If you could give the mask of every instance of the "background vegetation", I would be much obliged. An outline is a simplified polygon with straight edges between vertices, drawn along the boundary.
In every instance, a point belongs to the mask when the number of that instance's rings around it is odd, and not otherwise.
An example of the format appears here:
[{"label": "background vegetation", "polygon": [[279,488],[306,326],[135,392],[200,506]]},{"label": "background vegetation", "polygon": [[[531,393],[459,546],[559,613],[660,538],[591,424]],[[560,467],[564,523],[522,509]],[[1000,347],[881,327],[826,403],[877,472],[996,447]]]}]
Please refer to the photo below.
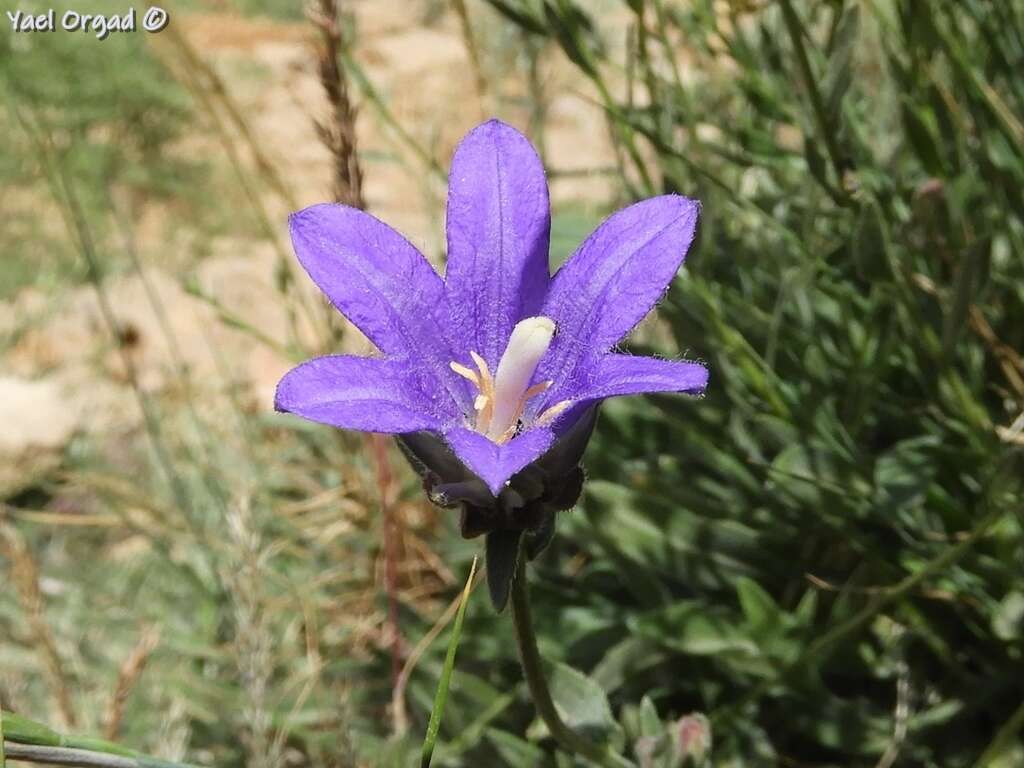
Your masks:
[{"label": "background vegetation", "polygon": [[[575,3],[570,0],[493,0],[418,7],[423,25],[460,13],[486,80],[490,43],[529,64],[571,63],[602,110],[616,152],[613,205],[666,190],[697,196],[705,205],[699,244],[635,349],[707,360],[713,376],[704,400],[658,397],[607,403],[586,460],[589,479],[580,508],[562,516],[554,543],[533,569],[534,612],[543,654],[560,666],[553,686],[575,725],[614,742],[639,765],[668,765],[684,714],[703,713],[714,737],[708,766],[1016,766],[1024,764],[1024,610],[1021,470],[1024,394],[1024,5],[1016,0],[885,0]],[[52,465],[5,490],[0,551],[6,580],[0,594],[0,704],[68,730],[104,732],[136,747],[205,766],[414,765],[444,656],[445,626],[478,543],[459,540],[456,520],[427,506],[413,476],[384,444],[272,415],[266,405],[246,403],[226,370],[216,400],[202,398],[168,343],[173,382],[157,394],[133,377],[130,335],[112,319],[106,352],[124,354],[124,373],[144,417],[110,449],[76,436]],[[211,137],[233,118],[214,78],[180,41],[157,49],[130,35],[107,41],[102,59],[84,42],[34,36],[30,53],[12,34],[0,39],[0,72],[6,85],[4,188],[4,297],[30,286],[57,301],[79,280],[103,292],[107,276],[139,268],[125,234],[138,201],[170,196],[173,213],[210,233],[241,229],[279,241],[281,222],[245,190],[271,190],[289,171],[260,165],[259,136],[230,133],[238,157],[189,156],[180,137],[195,119]],[[533,722],[508,623],[478,592],[470,602],[435,765],[572,765]],[[298,331],[282,346],[298,359],[344,335],[281,269],[279,302],[323,331],[312,343]],[[557,212],[553,262],[561,260],[594,219],[566,205]],[[355,58],[348,67],[356,102],[386,119],[388,107]],[[549,104],[537,88],[524,94],[533,137],[543,145]],[[447,163],[420,146],[424,176]],[[5,328],[10,351],[31,327]],[[199,292],[182,262],[179,281]]]}]

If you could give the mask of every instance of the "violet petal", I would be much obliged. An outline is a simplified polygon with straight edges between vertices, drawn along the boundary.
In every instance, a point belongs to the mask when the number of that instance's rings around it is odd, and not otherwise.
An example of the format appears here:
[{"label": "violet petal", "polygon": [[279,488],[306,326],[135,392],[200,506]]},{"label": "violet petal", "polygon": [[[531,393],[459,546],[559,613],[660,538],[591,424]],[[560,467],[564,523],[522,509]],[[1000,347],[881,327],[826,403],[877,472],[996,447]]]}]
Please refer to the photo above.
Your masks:
[{"label": "violet petal", "polygon": [[577,382],[578,389],[561,395],[577,403],[591,402],[615,396],[659,392],[676,392],[688,394],[700,394],[706,386],[709,372],[702,364],[685,361],[671,361],[648,357],[619,354],[606,354],[598,357],[587,369],[585,381]]},{"label": "violet petal", "polygon": [[507,480],[545,453],[551,446],[555,437],[553,432],[546,428],[531,429],[514,438],[507,443],[499,445],[483,435],[462,426],[445,432],[445,439],[465,466],[485,482],[492,493],[497,497]]},{"label": "violet petal", "polygon": [[342,428],[385,433],[406,433],[421,430],[437,430],[457,416],[454,402],[430,380],[430,374],[415,366],[402,361],[340,355],[314,358],[290,370],[279,382],[275,397],[275,408],[314,421]]},{"label": "violet petal", "polygon": [[576,369],[589,355],[609,351],[645,316],[661,297],[682,263],[694,237],[700,207],[697,201],[677,195],[666,195],[642,201],[615,213],[595,230],[554,277],[541,314],[555,321],[557,333],[549,353],[541,364],[535,379],[569,383],[578,377]]},{"label": "violet petal", "polygon": [[445,280],[453,337],[480,354],[494,370],[516,322],[535,313],[542,304],[549,280],[548,253],[550,222],[548,191],[542,163],[527,139],[513,127],[492,119],[471,131],[458,146],[451,164],[447,210],[448,257]]},{"label": "violet petal", "polygon": [[415,359],[434,373],[436,379],[452,396],[464,404],[468,396],[465,382],[451,371],[447,364],[454,358],[448,343],[443,282],[423,255],[396,231],[374,217],[357,209],[335,204],[319,204],[304,209],[290,216],[290,231],[297,257],[310,276],[336,307],[390,358]]}]

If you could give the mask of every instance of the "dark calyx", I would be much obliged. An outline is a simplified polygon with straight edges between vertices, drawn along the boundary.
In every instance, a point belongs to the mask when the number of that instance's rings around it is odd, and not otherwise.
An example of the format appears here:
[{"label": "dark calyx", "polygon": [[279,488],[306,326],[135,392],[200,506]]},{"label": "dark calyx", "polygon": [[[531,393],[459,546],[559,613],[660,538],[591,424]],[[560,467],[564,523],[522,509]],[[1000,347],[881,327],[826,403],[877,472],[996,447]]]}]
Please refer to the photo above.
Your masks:
[{"label": "dark calyx", "polygon": [[579,464],[596,422],[597,411],[596,407],[586,410],[544,455],[512,477],[496,498],[484,482],[466,468],[439,436],[429,432],[418,432],[398,436],[396,440],[412,467],[422,478],[425,491],[433,503],[444,508],[460,508],[460,527],[463,538],[487,535],[487,568],[492,600],[499,611],[504,607],[519,551],[523,550],[531,560],[546,548],[555,532],[555,513],[573,508],[581,493],[585,474]]}]

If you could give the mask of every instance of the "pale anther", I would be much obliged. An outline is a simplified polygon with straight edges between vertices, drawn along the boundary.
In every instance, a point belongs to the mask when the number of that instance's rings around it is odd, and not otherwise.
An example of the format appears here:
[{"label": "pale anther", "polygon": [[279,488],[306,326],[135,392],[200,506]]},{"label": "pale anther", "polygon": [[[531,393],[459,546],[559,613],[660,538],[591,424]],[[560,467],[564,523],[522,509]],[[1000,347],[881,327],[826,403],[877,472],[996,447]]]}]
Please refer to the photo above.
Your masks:
[{"label": "pale anther", "polygon": [[550,424],[559,416],[573,404],[571,400],[564,400],[548,408],[540,414],[534,423],[535,426],[546,426]]},{"label": "pale anther", "polygon": [[456,373],[470,381],[479,388],[480,386],[480,380],[478,374],[469,368],[454,361],[449,363],[450,368]]},{"label": "pale anther", "polygon": [[[475,429],[499,444],[506,442],[516,434],[528,400],[548,390],[554,382],[547,380],[530,385],[538,364],[550,346],[555,330],[554,322],[545,317],[532,317],[520,321],[513,329],[509,341],[493,376],[486,361],[473,350],[469,354],[477,370],[454,361],[448,364],[454,372],[472,382],[479,391],[472,404],[476,412]],[[545,416],[555,409],[547,409]]]}]

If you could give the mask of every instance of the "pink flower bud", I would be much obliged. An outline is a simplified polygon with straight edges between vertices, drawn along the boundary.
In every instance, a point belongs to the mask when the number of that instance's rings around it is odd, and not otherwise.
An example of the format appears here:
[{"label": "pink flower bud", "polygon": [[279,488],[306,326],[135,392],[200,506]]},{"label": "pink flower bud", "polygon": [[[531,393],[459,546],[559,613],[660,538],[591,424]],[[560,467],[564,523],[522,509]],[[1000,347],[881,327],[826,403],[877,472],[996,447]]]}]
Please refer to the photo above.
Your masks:
[{"label": "pink flower bud", "polygon": [[703,760],[710,752],[712,744],[712,738],[710,722],[702,713],[692,713],[679,719],[676,724],[676,730],[680,755],[685,758],[689,757],[699,762]]}]

